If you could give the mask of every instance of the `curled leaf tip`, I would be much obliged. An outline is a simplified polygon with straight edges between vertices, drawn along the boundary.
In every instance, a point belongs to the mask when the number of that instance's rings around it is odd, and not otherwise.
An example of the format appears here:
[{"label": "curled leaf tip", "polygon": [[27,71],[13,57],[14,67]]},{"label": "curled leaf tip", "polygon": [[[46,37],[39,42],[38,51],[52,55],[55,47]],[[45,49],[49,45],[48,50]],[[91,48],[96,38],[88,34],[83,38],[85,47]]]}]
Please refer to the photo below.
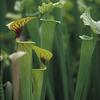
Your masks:
[{"label": "curled leaf tip", "polygon": [[39,58],[45,61],[49,61],[53,56],[53,54],[49,51],[41,48],[37,46],[33,46],[33,49],[36,53]]},{"label": "curled leaf tip", "polygon": [[8,28],[10,30],[16,33],[16,38],[20,36],[22,28],[23,27],[30,21],[33,19],[36,19],[38,17],[29,16],[28,17],[22,18],[11,22],[6,25]]},{"label": "curled leaf tip", "polygon": [[92,19],[90,13],[90,9],[86,9],[85,12],[79,17],[83,20],[84,24],[85,25],[90,26],[91,30],[96,34],[100,34],[100,21],[96,21]]}]

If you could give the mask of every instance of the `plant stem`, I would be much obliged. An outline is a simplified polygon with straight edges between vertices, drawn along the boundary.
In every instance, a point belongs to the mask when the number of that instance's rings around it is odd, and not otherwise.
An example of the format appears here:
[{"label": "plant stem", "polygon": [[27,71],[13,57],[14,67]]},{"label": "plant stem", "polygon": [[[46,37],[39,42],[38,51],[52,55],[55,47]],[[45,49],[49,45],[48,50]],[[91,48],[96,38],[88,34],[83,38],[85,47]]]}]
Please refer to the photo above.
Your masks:
[{"label": "plant stem", "polygon": [[46,67],[45,67],[41,69],[32,69],[33,83],[33,100],[45,100],[45,96],[46,86]]},{"label": "plant stem", "polygon": [[[94,91],[91,92],[93,92],[94,100],[99,100],[100,98],[100,94],[99,96],[100,92],[100,76],[99,78],[100,74],[100,55],[99,57],[100,53],[99,50],[100,52],[100,41],[97,41],[97,42],[94,55],[93,57],[94,57],[92,65],[94,67],[92,68],[93,76],[92,74],[93,80],[93,85]],[[91,97],[91,99],[92,99],[92,98]]]},{"label": "plant stem", "polygon": [[76,88],[74,99],[75,100],[86,100],[88,91],[88,87],[90,82],[91,70],[92,69],[91,64],[92,57],[96,42],[96,39],[92,39],[90,40],[82,40],[81,54],[80,59],[80,63],[78,76]]},{"label": "plant stem", "polygon": [[[4,93],[3,88],[2,77],[2,73],[3,75],[2,71],[2,67],[0,66],[0,100],[4,100]],[[0,60],[0,65],[1,65],[1,61]]]},{"label": "plant stem", "polygon": [[20,58],[18,63],[20,67],[19,71],[20,69],[20,74],[19,72],[20,76],[20,100],[32,100],[32,48],[29,46],[33,44],[29,42],[28,43],[24,42],[18,42],[18,48],[17,46],[18,51],[24,51],[27,53],[22,57]]}]

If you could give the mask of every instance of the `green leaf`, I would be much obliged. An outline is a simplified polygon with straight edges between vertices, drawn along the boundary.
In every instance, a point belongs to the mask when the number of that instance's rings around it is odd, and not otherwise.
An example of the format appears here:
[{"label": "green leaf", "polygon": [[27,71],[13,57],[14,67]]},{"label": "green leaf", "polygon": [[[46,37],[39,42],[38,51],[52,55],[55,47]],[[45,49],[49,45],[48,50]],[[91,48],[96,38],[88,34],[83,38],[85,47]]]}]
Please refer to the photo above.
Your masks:
[{"label": "green leaf", "polygon": [[[31,76],[32,72],[31,74],[32,70],[32,50],[36,53],[39,59],[43,59],[47,61],[49,61],[51,59],[52,55],[52,53],[47,50],[46,50],[34,45],[34,42],[28,41],[23,41],[25,42],[21,41],[17,41],[17,47],[18,51],[24,51],[27,53],[22,57],[20,58],[18,62],[20,69],[20,100],[32,100],[32,94],[31,96],[32,90],[32,74]],[[39,68],[37,72],[35,68],[33,72],[33,74],[35,70],[35,75],[33,76],[36,82],[35,86],[34,89],[35,87],[34,93],[37,93],[35,94],[34,94],[33,98],[36,98],[33,100],[39,100],[40,98],[44,98],[44,96],[41,97],[40,95],[42,95],[41,90],[42,92],[41,88],[42,90],[42,85],[45,85],[39,81],[42,81],[43,79],[44,78],[40,78],[44,76],[39,74],[38,73],[39,69],[40,71],[41,73],[41,69],[40,69]],[[45,68],[42,66],[45,66],[41,63],[42,64],[38,67],[43,68]],[[38,78],[37,74],[38,75],[40,76]],[[40,88],[38,86],[39,84]],[[45,94],[44,92],[43,95]]]},{"label": "green leaf", "polygon": [[90,13],[90,9],[89,8],[85,10],[85,11],[80,17],[83,21],[85,25],[90,26],[91,30],[96,34],[100,34],[100,21],[94,21],[91,17]]},{"label": "green leaf", "polygon": [[[54,17],[50,15],[48,16],[46,16],[48,17],[44,19],[47,21],[43,22],[42,23],[39,30],[41,42],[41,47],[42,47],[51,51],[53,47],[53,42],[55,33],[55,29],[57,24],[57,22],[60,23],[57,21],[55,21]],[[49,21],[48,22],[48,20],[49,20]]]},{"label": "green leaf", "polygon": [[13,88],[13,99],[15,100],[19,100],[19,81],[20,83],[19,76],[20,78],[19,72],[19,68],[20,70],[18,63],[18,59],[19,59],[25,55],[26,53],[27,52],[18,51],[20,52],[11,53],[13,54],[9,55],[10,60],[11,58],[12,70],[12,74]]},{"label": "green leaf", "polygon": [[27,41],[29,42],[25,41],[27,42],[23,41],[25,42],[17,41],[17,50],[20,51],[24,51],[27,53],[25,55],[18,60],[19,70],[20,85],[20,92],[19,90],[20,98],[19,96],[20,99],[18,100],[32,100],[32,50],[31,46],[35,43],[33,42]]},{"label": "green leaf", "polygon": [[[56,21],[54,17],[52,15],[48,14],[47,16],[43,16],[45,17],[41,19],[45,19],[42,21],[42,23],[39,30],[41,42],[41,47],[48,50],[52,51],[53,50],[53,46],[55,33],[55,29],[57,24],[59,23],[60,26],[60,21]],[[52,82],[52,80],[51,80],[53,76],[53,70],[55,70],[51,68],[53,68],[53,66],[49,64],[47,67],[48,67],[48,71],[47,82],[47,90],[48,98],[51,100],[55,100],[54,92],[53,87],[54,89],[53,84],[51,84]]]},{"label": "green leaf", "polygon": [[44,68],[40,69],[32,69],[32,73],[33,83],[33,100],[44,100],[45,95],[46,83],[46,75],[47,77],[46,72],[46,68],[44,65]]},{"label": "green leaf", "polygon": [[35,45],[35,42],[29,41],[19,41],[17,40],[18,45],[17,48],[18,50],[22,50],[21,49],[25,51],[29,51],[28,52],[32,50],[35,51],[35,52],[40,59],[42,58],[47,61],[48,61],[52,58],[53,54],[49,51],[45,49],[39,47]]},{"label": "green leaf", "polygon": [[80,62],[78,76],[76,87],[75,96],[74,95],[74,100],[86,100],[88,93],[90,81],[92,68],[91,63],[92,57],[96,42],[96,39],[91,39],[90,37],[86,36],[85,35],[85,39],[82,39],[81,54],[80,58]]},{"label": "green leaf", "polygon": [[[4,95],[3,84],[2,80],[3,76],[1,75],[3,75],[1,65],[0,68],[0,99],[3,100],[4,100]],[[1,63],[1,62],[0,61],[0,63]]]}]

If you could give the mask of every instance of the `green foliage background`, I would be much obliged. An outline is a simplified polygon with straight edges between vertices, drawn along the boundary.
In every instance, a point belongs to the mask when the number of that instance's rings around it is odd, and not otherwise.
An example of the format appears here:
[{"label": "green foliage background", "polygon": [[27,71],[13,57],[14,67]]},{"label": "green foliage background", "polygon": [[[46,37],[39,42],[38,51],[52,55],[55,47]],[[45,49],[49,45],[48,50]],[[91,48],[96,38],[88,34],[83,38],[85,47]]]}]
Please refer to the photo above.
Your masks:
[{"label": "green foliage background", "polygon": [[[24,29],[22,33],[22,37],[26,40],[31,40],[35,42],[39,46],[45,49],[50,50],[53,54],[53,58],[49,64],[47,66],[48,73],[47,78],[46,91],[46,95],[45,99],[48,100],[100,100],[100,51],[100,41],[98,41],[94,50],[91,64],[90,72],[85,74],[86,69],[80,71],[84,71],[82,77],[81,82],[78,83],[80,88],[81,87],[83,82],[88,82],[83,80],[85,76],[86,77],[89,76],[87,80],[89,81],[89,85],[83,88],[86,88],[86,90],[83,89],[82,94],[77,94],[80,99],[75,99],[74,94],[75,96],[75,91],[77,84],[77,78],[82,74],[78,74],[79,69],[80,69],[79,65],[80,59],[80,52],[82,53],[87,52],[89,46],[83,46],[84,50],[81,52],[81,40],[78,35],[89,35],[93,33],[89,27],[83,25],[83,23],[80,18],[80,16],[84,11],[86,8],[90,7],[91,9],[91,15],[94,20],[100,20],[100,12],[99,14],[100,6],[100,0],[52,0],[53,3],[66,1],[64,2],[67,2],[61,8],[57,7],[53,8],[52,10],[40,15],[38,13],[38,7],[42,5],[43,2],[48,3],[51,1],[49,0],[0,0],[0,49],[4,50],[5,51],[9,54],[13,53],[15,49],[15,33],[9,31],[5,25],[13,20],[23,17],[28,16],[33,16],[35,15],[41,18],[52,20],[56,20],[56,21],[52,22],[53,21],[33,20],[27,24]],[[6,63],[4,64],[5,65],[1,64],[4,68],[3,69],[4,73],[3,71],[4,76],[2,80],[4,84],[8,81],[11,81],[10,71],[9,67],[7,70],[4,66],[10,66],[10,65]],[[21,6],[19,10],[14,9],[16,5],[16,2],[20,2]],[[85,56],[84,59],[87,59],[87,62],[89,56]],[[62,22],[60,24],[56,22],[57,21],[58,21]],[[84,67],[85,63],[82,63],[83,67]],[[0,71],[1,74],[3,72],[1,71]]]}]

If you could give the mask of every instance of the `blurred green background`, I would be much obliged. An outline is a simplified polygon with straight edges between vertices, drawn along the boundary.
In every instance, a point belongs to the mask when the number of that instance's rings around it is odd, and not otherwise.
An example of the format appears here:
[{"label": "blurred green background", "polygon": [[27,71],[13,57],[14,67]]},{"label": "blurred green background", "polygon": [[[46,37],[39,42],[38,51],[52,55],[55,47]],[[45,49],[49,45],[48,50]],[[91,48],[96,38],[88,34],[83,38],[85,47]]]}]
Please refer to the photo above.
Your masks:
[{"label": "blurred green background", "polygon": [[[31,40],[37,44],[39,46],[52,52],[53,53],[53,57],[49,64],[48,65],[48,74],[46,90],[46,95],[45,100],[74,100],[75,89],[76,85],[78,71],[79,67],[80,53],[81,44],[81,40],[78,35],[87,34],[87,35],[92,32],[91,31],[89,27],[84,26],[80,18],[80,16],[84,11],[86,8],[91,7],[91,14],[93,19],[97,21],[98,20],[100,20],[100,0],[51,0],[51,2],[55,3],[58,2],[65,2],[65,3],[62,8],[58,7],[55,7],[49,11],[48,12],[39,14],[39,6],[41,6],[43,2],[48,3],[50,2],[50,0],[4,0],[0,0],[0,48],[9,54],[13,53],[15,49],[15,33],[8,30],[6,26],[6,24],[14,20],[27,16],[36,16],[40,18],[41,19],[47,19],[45,20],[38,20],[40,19],[33,20],[26,25],[23,30],[21,37],[25,40]],[[86,100],[100,100],[100,78],[99,80],[100,74],[100,42],[98,42],[94,51],[92,62],[92,68],[91,72],[90,83],[87,90],[89,92],[86,96]],[[7,69],[4,68],[4,73],[3,82],[4,84],[7,80],[11,81],[9,68]],[[49,21],[51,20],[56,20],[56,21]],[[56,22],[57,21],[60,21],[60,23]],[[80,100],[85,100],[81,98]],[[43,9],[47,9],[49,8],[45,8]]]}]

